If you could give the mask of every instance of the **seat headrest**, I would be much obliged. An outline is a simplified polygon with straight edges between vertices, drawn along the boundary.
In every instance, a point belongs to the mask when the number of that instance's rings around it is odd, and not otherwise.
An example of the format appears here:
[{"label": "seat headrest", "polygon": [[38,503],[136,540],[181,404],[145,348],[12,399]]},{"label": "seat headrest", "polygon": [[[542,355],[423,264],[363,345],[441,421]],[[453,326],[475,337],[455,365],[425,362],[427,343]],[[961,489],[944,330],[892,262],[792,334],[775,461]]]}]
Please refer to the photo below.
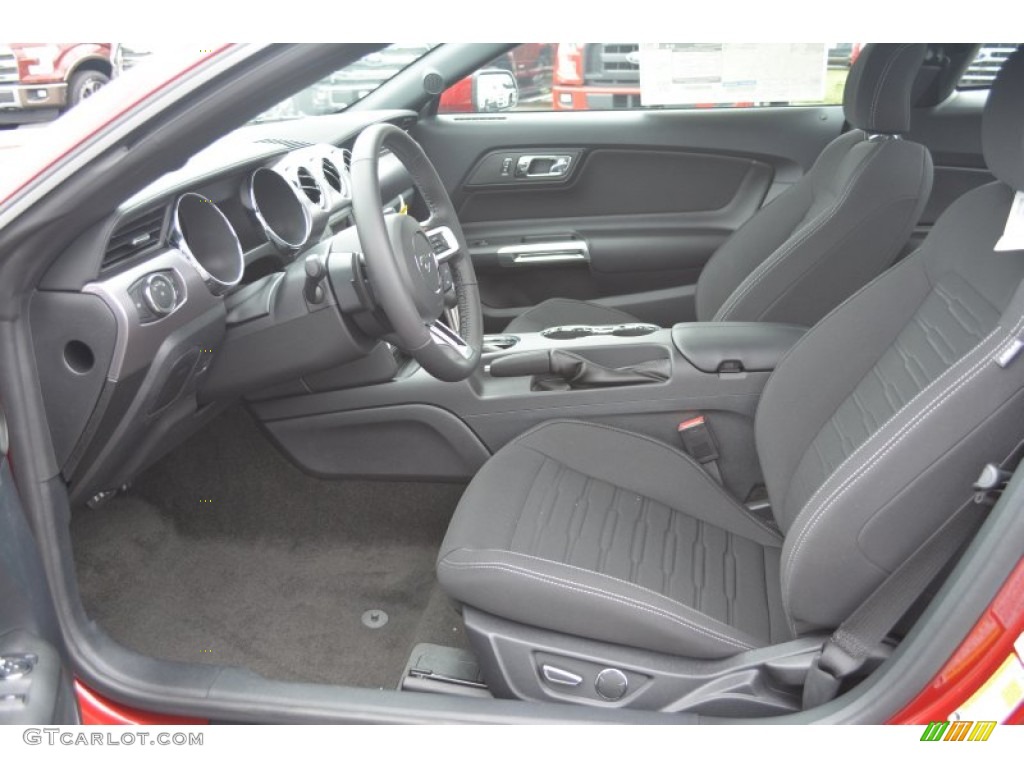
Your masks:
[{"label": "seat headrest", "polygon": [[1018,191],[1024,191],[1024,50],[1018,49],[1004,63],[990,90],[982,119],[982,143],[984,158],[989,169],[997,178]]},{"label": "seat headrest", "polygon": [[845,85],[843,106],[846,120],[854,127],[873,134],[902,134],[909,130],[910,124],[912,88],[926,52],[926,43],[883,44],[877,43],[865,46],[852,66]]}]

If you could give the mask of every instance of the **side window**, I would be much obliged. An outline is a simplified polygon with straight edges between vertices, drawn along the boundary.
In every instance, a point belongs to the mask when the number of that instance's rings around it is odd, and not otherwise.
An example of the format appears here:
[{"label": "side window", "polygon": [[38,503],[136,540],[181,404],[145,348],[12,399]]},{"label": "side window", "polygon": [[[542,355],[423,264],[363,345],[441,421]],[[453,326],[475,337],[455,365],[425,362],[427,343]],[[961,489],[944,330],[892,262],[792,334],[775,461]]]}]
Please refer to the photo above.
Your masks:
[{"label": "side window", "polygon": [[981,45],[972,62],[963,73],[957,85],[959,90],[986,89],[990,87],[1003,63],[1018,47],[1018,43],[986,43]]},{"label": "side window", "polygon": [[[846,43],[790,44],[670,43],[533,43],[521,44],[452,86],[441,96],[440,113],[500,111],[571,111],[663,108],[751,107],[809,104],[840,104],[850,65],[859,52],[862,44]],[[501,80],[500,72],[511,73],[511,79]]]}]

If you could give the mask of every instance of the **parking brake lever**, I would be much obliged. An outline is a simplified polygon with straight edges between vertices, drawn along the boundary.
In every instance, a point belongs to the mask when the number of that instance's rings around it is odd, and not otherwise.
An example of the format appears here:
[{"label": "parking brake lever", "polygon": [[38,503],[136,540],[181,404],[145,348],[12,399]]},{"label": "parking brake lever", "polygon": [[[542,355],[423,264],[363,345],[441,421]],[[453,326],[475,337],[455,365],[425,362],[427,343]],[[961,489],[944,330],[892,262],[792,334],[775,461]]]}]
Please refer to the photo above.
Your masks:
[{"label": "parking brake lever", "polygon": [[555,349],[538,351],[514,353],[500,357],[490,364],[490,375],[497,377],[534,376],[531,389],[541,390],[580,389],[634,385],[666,381],[670,375],[670,368],[668,359],[660,359],[621,368],[608,368],[566,350]]}]

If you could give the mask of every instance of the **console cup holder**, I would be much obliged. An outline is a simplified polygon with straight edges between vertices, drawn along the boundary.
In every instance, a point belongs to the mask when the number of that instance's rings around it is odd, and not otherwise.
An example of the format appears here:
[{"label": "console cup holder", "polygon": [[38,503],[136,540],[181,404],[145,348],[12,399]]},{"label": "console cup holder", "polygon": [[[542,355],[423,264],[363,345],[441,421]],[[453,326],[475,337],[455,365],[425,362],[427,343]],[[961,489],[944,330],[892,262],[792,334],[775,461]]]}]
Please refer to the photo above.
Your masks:
[{"label": "console cup holder", "polygon": [[659,330],[659,326],[641,323],[628,323],[615,325],[573,325],[559,326],[546,329],[541,332],[544,337],[557,340],[565,340],[582,338],[592,336],[636,337],[649,335]]}]

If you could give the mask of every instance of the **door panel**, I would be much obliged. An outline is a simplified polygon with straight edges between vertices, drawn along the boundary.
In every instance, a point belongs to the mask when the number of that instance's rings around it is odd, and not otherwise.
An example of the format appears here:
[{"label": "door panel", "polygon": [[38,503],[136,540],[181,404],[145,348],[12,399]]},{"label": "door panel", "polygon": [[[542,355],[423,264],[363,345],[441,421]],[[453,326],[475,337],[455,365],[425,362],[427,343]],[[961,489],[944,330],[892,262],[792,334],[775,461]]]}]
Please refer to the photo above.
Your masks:
[{"label": "door panel", "polygon": [[[734,203],[738,190],[750,186],[763,197],[771,178],[770,166],[745,158],[684,151],[615,148],[591,150],[581,157],[565,183],[555,186],[529,177],[483,188],[476,184],[467,185],[459,207],[460,221],[464,224],[512,220],[716,211]],[[504,150],[500,154],[516,157],[515,150]]]},{"label": "door panel", "polygon": [[[478,270],[488,332],[500,330],[510,319],[536,303],[555,296],[600,301],[661,325],[693,319],[693,287],[701,270],[716,248],[764,203],[800,177],[821,151],[842,129],[841,107],[816,107],[556,113],[514,113],[497,116],[439,116],[421,121],[413,130],[449,188]],[[567,172],[556,177],[533,178],[515,173],[523,156],[571,157]],[[516,248],[526,245],[539,255],[530,259]],[[584,242],[584,256],[567,245]]]}]

